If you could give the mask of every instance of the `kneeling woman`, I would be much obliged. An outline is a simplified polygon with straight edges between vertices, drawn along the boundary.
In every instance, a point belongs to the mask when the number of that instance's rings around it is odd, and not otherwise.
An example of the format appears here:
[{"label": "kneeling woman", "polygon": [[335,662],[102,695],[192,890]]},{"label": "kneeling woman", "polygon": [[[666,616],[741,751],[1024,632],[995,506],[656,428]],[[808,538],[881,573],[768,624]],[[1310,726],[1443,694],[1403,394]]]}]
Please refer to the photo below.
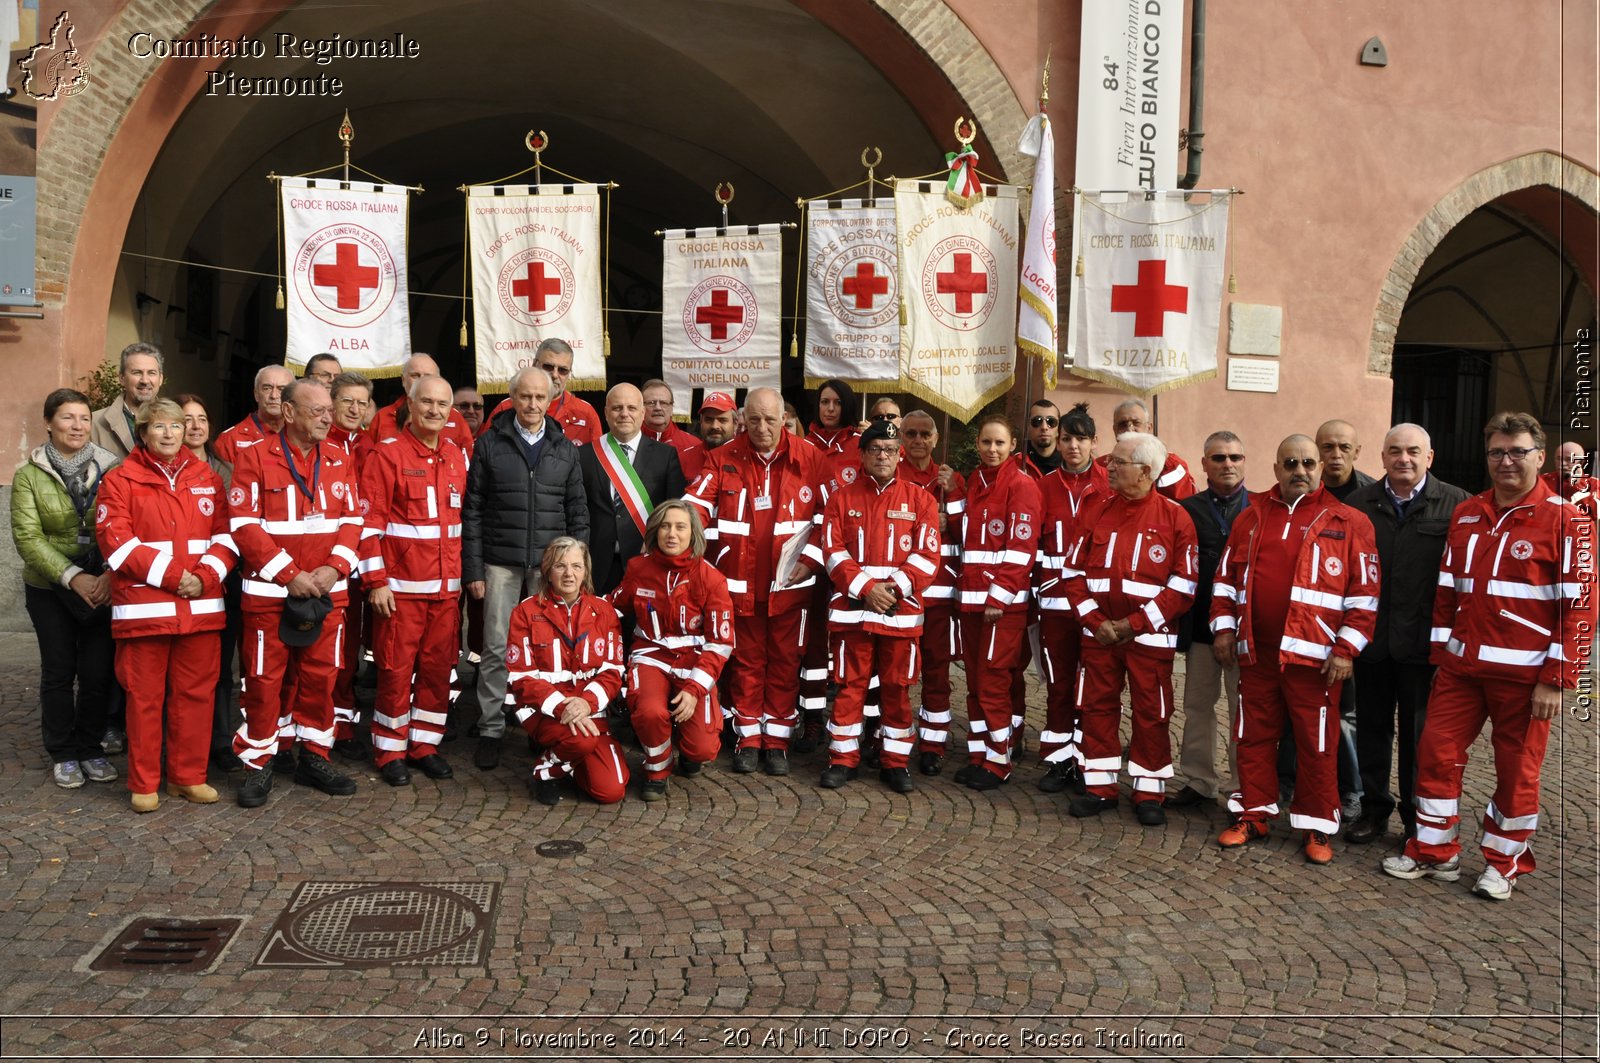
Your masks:
[{"label": "kneeling woman", "polygon": [[646,778],[641,795],[646,802],[665,798],[675,734],[681,775],[693,776],[719,753],[722,716],[717,697],[717,681],[733,649],[732,604],[725,577],[703,558],[706,542],[698,514],[686,503],[674,500],[657,505],[645,528],[643,554],[630,562],[623,582],[610,596],[620,613],[634,623],[628,695],[632,724],[644,749]]},{"label": "kneeling woman", "polygon": [[546,754],[534,769],[533,794],[539,802],[550,806],[560,802],[559,778],[570,774],[582,790],[604,805],[624,798],[629,774],[621,748],[608,733],[604,709],[620,691],[624,675],[621,637],[616,612],[605,600],[594,596],[588,545],[564,535],[549,544],[540,563],[545,589],[517,605],[510,619],[506,657],[510,697],[514,700],[516,719]]}]

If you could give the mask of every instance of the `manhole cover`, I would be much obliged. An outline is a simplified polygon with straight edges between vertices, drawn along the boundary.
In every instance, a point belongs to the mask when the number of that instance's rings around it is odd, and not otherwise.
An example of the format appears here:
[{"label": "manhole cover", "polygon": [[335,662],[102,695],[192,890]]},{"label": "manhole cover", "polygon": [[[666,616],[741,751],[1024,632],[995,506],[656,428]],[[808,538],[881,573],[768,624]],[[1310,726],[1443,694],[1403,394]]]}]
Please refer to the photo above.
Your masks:
[{"label": "manhole cover", "polygon": [[490,932],[499,894],[498,882],[375,883],[365,882],[309,882],[301,886],[283,914],[274,923],[267,942],[255,962],[256,967],[338,967],[357,968],[424,965],[477,966],[485,962],[490,943]]},{"label": "manhole cover", "polygon": [[554,840],[540,843],[535,847],[536,854],[542,857],[553,858],[578,855],[586,851],[586,847],[583,843],[572,840]]},{"label": "manhole cover", "polygon": [[94,970],[148,970],[161,973],[199,973],[209,968],[220,956],[224,948],[242,923],[241,918],[197,919],[141,918],[131,923],[89,966]]}]

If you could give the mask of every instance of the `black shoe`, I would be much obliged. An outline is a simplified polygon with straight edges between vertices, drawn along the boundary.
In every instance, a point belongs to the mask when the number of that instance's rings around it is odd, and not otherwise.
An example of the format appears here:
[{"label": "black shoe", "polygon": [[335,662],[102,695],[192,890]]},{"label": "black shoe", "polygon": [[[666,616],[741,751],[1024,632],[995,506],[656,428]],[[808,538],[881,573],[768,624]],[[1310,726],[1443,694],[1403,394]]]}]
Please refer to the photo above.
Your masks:
[{"label": "black shoe", "polygon": [[841,765],[831,765],[822,772],[819,784],[821,788],[830,789],[838,789],[843,787],[846,782],[856,779],[859,773],[858,768]]},{"label": "black shoe", "polygon": [[1116,808],[1118,803],[1117,798],[1108,798],[1092,794],[1086,794],[1074,798],[1070,801],[1068,809],[1070,814],[1075,817],[1083,818],[1095,816],[1103,811]]},{"label": "black shoe", "polygon": [[790,772],[790,768],[786,749],[767,749],[765,753],[765,760],[764,769],[766,774],[770,776],[787,776]]},{"label": "black shoe", "polygon": [[1388,829],[1388,816],[1380,818],[1369,816],[1363,816],[1352,824],[1344,834],[1345,840],[1351,844],[1362,845],[1369,844],[1384,836]]},{"label": "black shoe", "polygon": [[825,728],[825,712],[809,710],[803,713],[803,726],[801,732],[790,745],[793,751],[799,754],[808,754],[813,752],[824,744]]},{"label": "black shoe", "polygon": [[274,755],[271,762],[271,771],[281,774],[293,774],[296,769],[296,760],[294,748],[280,749]]},{"label": "black shoe", "polygon": [[379,770],[380,775],[384,782],[393,787],[409,786],[411,782],[409,770],[404,759],[398,759],[385,763]]},{"label": "black shoe", "polygon": [[306,751],[300,756],[293,780],[298,784],[311,786],[326,794],[334,796],[350,796],[358,790],[354,779],[336,770],[326,758]]},{"label": "black shoe", "polygon": [[978,764],[973,764],[969,762],[953,774],[953,780],[957,783],[964,786],[969,784],[976,774],[984,772],[984,768]]},{"label": "black shoe", "polygon": [[871,770],[878,770],[881,765],[881,751],[875,737],[869,745],[864,740],[860,747],[861,755],[861,765]]},{"label": "black shoe", "polygon": [[560,803],[562,796],[559,781],[552,779],[542,779],[536,777],[530,780],[530,793],[534,800],[543,805],[552,807]]},{"label": "black shoe", "polygon": [[126,748],[126,736],[123,730],[115,726],[107,726],[100,739],[100,744],[103,752],[108,755],[116,755],[124,752]]},{"label": "black shoe", "polygon": [[942,773],[942,756],[934,752],[925,752],[919,755],[918,767],[920,773],[926,776],[936,776]]},{"label": "black shoe", "polygon": [[210,762],[213,767],[221,772],[231,774],[243,771],[245,767],[242,761],[231,749],[224,747],[211,751]]},{"label": "black shoe", "polygon": [[908,769],[904,768],[889,768],[880,770],[879,775],[880,781],[888,788],[897,793],[906,794],[913,792],[915,787]]},{"label": "black shoe", "polygon": [[455,723],[448,717],[441,738],[441,744],[454,741],[458,736],[458,731]]},{"label": "black shoe", "polygon": [[1059,793],[1066,790],[1068,782],[1068,773],[1071,767],[1070,763],[1064,761],[1052,763],[1037,785],[1040,791],[1047,793]]},{"label": "black shoe", "polygon": [[993,773],[986,769],[980,768],[972,779],[966,784],[968,788],[978,791],[986,791],[996,789],[1006,784],[1009,780]]},{"label": "black shoe", "polygon": [[735,773],[748,774],[757,772],[760,752],[756,747],[746,747],[735,751],[732,760],[732,769]]},{"label": "black shoe", "polygon": [[474,751],[473,760],[474,766],[485,771],[492,770],[498,767],[500,760],[500,738],[479,736]]},{"label": "black shoe", "polygon": [[641,799],[648,803],[664,800],[667,795],[667,785],[665,780],[647,780],[641,784]]},{"label": "black shoe", "polygon": [[267,768],[248,771],[237,793],[237,802],[240,807],[247,808],[259,807],[267,802],[273,785],[273,771]]},{"label": "black shoe", "polygon": [[682,776],[687,777],[697,776],[702,772],[703,766],[702,762],[688,760],[680,754],[677,761],[677,773]]},{"label": "black shoe", "polygon": [[1185,808],[1203,804],[1211,799],[1200,793],[1190,785],[1186,785],[1167,799],[1166,803],[1176,808]]},{"label": "black shoe", "polygon": [[1167,822],[1167,818],[1161,802],[1153,800],[1136,801],[1134,809],[1137,820],[1141,825],[1146,827],[1161,826]]},{"label": "black shoe", "polygon": [[415,767],[428,777],[434,779],[447,779],[453,777],[453,769],[445,759],[438,752],[419,758],[408,758],[408,763]]},{"label": "black shoe", "polygon": [[1086,793],[1086,787],[1081,766],[1075,762],[1069,766],[1066,776],[1066,791],[1077,795],[1082,795]]},{"label": "black shoe", "polygon": [[332,751],[336,754],[345,759],[357,762],[366,762],[370,757],[370,748],[368,744],[357,738],[336,739],[332,746]]}]

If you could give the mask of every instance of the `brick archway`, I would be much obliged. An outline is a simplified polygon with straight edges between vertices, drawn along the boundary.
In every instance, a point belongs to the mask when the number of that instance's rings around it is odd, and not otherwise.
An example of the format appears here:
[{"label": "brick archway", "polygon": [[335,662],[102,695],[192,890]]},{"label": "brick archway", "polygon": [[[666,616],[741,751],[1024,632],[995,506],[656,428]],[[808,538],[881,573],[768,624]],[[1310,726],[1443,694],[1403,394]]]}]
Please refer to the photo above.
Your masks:
[{"label": "brick archway", "polygon": [[[1532,152],[1474,173],[1438,202],[1421,220],[1402,245],[1383,281],[1370,335],[1367,371],[1373,375],[1390,376],[1394,345],[1402,313],[1423,264],[1454,227],[1474,211],[1494,201],[1526,190],[1542,188],[1552,189],[1587,207],[1591,213],[1600,213],[1600,178],[1585,166],[1552,152]],[[1591,255],[1584,254],[1574,263],[1593,288],[1596,279]]]}]

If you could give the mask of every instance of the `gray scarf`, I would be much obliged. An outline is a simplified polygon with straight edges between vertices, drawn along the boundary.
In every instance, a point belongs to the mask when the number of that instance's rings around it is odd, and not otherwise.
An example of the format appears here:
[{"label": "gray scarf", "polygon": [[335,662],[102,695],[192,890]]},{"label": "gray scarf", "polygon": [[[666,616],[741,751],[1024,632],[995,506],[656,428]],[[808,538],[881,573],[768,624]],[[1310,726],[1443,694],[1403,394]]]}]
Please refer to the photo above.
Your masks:
[{"label": "gray scarf", "polygon": [[52,467],[61,478],[81,520],[91,504],[94,494],[93,490],[101,471],[97,462],[93,461],[93,447],[87,444],[72,456],[63,455],[48,439],[44,445],[45,454]]}]

